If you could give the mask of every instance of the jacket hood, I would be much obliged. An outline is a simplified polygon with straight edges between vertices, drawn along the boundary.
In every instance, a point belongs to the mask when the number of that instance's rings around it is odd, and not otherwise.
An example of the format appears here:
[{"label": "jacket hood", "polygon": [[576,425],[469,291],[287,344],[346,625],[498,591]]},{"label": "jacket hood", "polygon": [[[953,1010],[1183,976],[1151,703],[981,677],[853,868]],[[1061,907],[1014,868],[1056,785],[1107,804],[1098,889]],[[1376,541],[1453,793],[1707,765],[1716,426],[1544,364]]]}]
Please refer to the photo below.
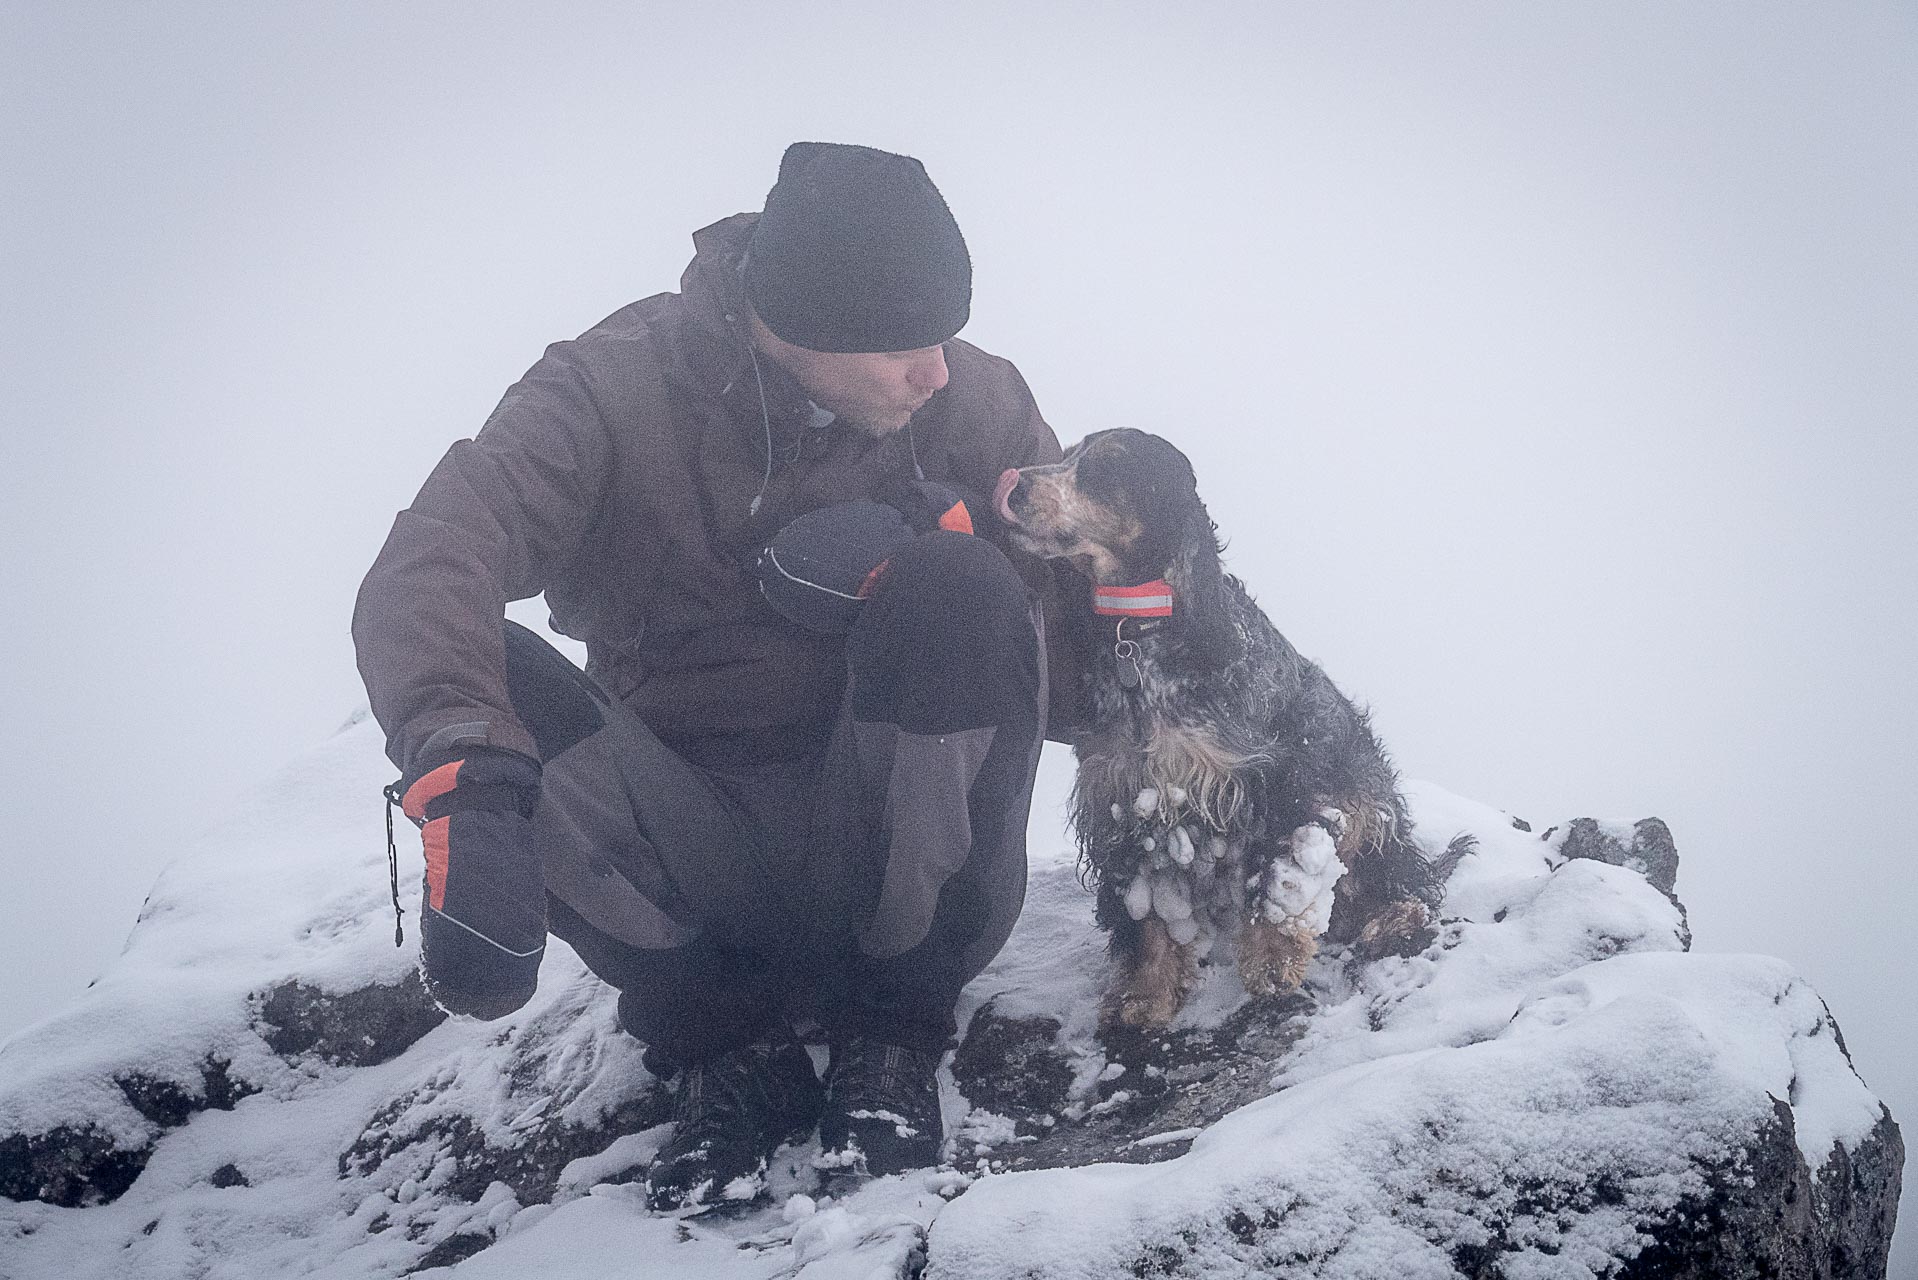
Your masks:
[{"label": "jacket hood", "polygon": [[681,276],[680,300],[686,319],[696,332],[696,340],[685,344],[685,365],[695,384],[728,402],[739,420],[757,430],[763,425],[758,391],[763,384],[773,436],[782,442],[798,432],[811,417],[809,399],[796,378],[777,362],[761,356],[754,366],[748,312],[740,270],[760,214],[743,212],[714,223],[694,233],[695,255]]},{"label": "jacket hood", "polygon": [[747,309],[740,272],[759,214],[742,212],[709,225],[693,233],[695,255],[681,276],[680,293],[688,317],[701,332],[716,369],[723,370],[719,386],[730,380],[737,367],[749,363]]}]

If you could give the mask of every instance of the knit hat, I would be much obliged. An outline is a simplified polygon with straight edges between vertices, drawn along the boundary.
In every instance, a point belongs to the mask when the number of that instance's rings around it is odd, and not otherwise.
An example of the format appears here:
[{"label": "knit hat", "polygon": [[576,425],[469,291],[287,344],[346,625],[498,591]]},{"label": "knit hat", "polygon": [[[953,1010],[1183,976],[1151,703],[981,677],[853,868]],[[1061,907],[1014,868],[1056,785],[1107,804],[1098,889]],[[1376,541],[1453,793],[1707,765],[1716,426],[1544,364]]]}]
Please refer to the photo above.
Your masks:
[{"label": "knit hat", "polygon": [[801,141],[789,146],[754,233],[743,272],[747,299],[772,333],[795,346],[819,352],[886,352],[915,350],[940,344],[958,332],[970,317],[971,265],[965,242],[946,204],[917,159],[865,147]]}]

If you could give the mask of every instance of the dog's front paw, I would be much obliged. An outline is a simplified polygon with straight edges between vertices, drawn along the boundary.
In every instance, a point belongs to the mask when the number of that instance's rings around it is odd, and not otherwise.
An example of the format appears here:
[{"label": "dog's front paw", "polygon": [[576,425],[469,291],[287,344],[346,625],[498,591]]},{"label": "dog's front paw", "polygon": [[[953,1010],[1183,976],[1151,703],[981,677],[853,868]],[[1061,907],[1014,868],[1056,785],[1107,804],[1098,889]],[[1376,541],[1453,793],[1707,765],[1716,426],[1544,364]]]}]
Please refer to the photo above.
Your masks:
[{"label": "dog's front paw", "polygon": [[1286,995],[1298,989],[1317,950],[1318,940],[1315,933],[1292,921],[1273,922],[1260,917],[1246,922],[1239,937],[1238,966],[1241,980],[1247,992],[1256,997]]},{"label": "dog's front paw", "polygon": [[1314,938],[1326,928],[1332,914],[1336,886],[1347,869],[1337,854],[1333,835],[1319,824],[1303,824],[1290,833],[1284,852],[1274,857],[1247,886],[1254,891],[1248,904],[1255,919],[1270,925],[1290,927]]},{"label": "dog's front paw", "polygon": [[1154,1032],[1167,1028],[1182,1001],[1176,994],[1162,989],[1129,989],[1109,993],[1101,1007],[1101,1024],[1104,1029]]},{"label": "dog's front paw", "polygon": [[1176,942],[1165,921],[1153,916],[1141,924],[1132,955],[1121,965],[1100,1011],[1103,1026],[1139,1030],[1156,1030],[1166,1028],[1197,983],[1197,960],[1193,948]]}]

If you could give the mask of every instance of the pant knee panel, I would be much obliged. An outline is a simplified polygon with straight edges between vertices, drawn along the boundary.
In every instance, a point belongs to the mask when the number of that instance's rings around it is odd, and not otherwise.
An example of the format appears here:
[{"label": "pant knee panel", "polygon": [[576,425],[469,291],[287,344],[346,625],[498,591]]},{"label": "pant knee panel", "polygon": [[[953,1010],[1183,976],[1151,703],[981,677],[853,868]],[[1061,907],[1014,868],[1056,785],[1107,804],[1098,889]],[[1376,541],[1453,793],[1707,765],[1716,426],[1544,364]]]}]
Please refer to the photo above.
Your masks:
[{"label": "pant knee panel", "polygon": [[892,723],[912,732],[933,733],[999,725],[1029,705],[1039,681],[1039,661],[1026,587],[1000,551],[983,540],[958,533],[938,532],[922,536],[895,557],[882,585],[848,639],[848,660],[853,682],[854,717],[860,721]]}]

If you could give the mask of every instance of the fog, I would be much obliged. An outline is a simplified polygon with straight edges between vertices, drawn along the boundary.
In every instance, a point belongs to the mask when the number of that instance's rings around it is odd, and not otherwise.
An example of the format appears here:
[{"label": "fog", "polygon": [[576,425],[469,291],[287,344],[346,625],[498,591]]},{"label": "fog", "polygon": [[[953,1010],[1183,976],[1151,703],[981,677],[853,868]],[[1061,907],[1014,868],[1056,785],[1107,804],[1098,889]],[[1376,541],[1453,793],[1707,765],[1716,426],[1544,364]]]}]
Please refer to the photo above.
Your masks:
[{"label": "fog", "polygon": [[1918,11],[1907,5],[993,6],[59,5],[0,8],[0,327],[5,627],[0,702],[11,764],[0,777],[9,887],[0,898],[0,1036],[60,1008],[114,957],[154,876],[241,791],[335,729],[362,700],[346,629],[353,591],[391,523],[450,440],[470,433],[538,352],[634,298],[675,287],[695,227],[761,203],[788,141],[856,141],[920,155],[966,231],[977,267],[972,341],[1017,361],[1063,440],[1114,424],[1158,430],[1187,449],[1236,571],[1295,643],[1366,704],[1402,770],[1531,819],[1662,816],[1673,828],[1698,948],[1783,955],[1826,996],[1864,1077],[1907,1123],[1918,1114],[1908,915],[1918,895],[1911,833],[1917,520],[1905,491],[1918,470]]}]

